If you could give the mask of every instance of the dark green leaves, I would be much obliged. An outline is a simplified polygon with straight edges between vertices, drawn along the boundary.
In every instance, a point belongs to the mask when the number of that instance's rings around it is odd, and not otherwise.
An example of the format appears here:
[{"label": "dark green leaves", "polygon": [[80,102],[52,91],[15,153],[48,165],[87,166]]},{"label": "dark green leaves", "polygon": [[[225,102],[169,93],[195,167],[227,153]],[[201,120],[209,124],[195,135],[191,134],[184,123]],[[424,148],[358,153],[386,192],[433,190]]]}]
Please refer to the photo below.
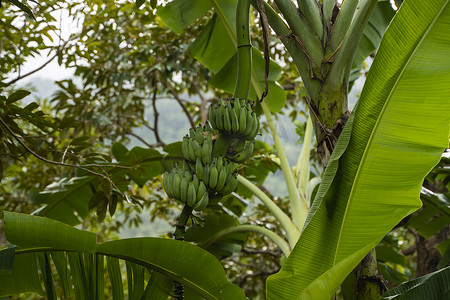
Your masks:
[{"label": "dark green leaves", "polygon": [[[16,251],[14,259],[13,273],[0,276],[1,282],[15,283],[8,286],[0,285],[0,296],[12,295],[28,291],[42,293],[39,289],[35,252],[46,251],[35,247],[49,247],[53,250],[68,251],[67,256],[77,299],[93,299],[100,295],[103,288],[103,256],[107,257],[108,271],[115,297],[122,298],[123,290],[119,259],[127,261],[132,294],[149,295],[165,295],[157,292],[158,284],[162,284],[160,288],[166,290],[168,283],[173,280],[180,282],[193,293],[209,299],[246,299],[242,290],[228,282],[224,271],[220,263],[213,255],[202,249],[186,242],[156,238],[146,238],[119,240],[95,245],[95,234],[78,230],[62,223],[44,218],[5,212],[5,233],[8,240],[23,248]],[[67,282],[68,278],[65,274],[64,263],[64,257],[52,255],[54,261],[61,279]],[[143,273],[143,268],[153,270],[148,283],[152,285],[144,288],[146,277]],[[3,259],[12,261],[11,250],[3,250],[0,255]],[[155,274],[162,275],[170,280],[161,281]],[[10,263],[2,264],[6,270],[10,269]],[[50,256],[46,256],[48,262],[44,262],[43,266],[48,266]],[[29,279],[26,283],[21,283],[24,277]],[[47,281],[47,287],[51,286],[52,282]],[[95,251],[95,255],[86,253]],[[49,280],[55,276],[46,276]]]}]

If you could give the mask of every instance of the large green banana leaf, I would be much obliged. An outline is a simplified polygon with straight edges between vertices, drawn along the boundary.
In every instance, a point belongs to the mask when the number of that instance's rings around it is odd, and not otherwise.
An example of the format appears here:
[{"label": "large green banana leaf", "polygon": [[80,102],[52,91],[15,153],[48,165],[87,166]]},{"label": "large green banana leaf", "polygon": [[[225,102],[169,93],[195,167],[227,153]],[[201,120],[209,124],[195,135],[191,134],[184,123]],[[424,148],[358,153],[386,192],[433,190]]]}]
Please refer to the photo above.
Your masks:
[{"label": "large green banana leaf", "polygon": [[424,299],[431,300],[435,300],[448,299],[450,292],[450,267],[423,276],[402,284],[390,290],[383,295],[384,299],[389,300],[393,299],[398,300],[420,300]]},{"label": "large green banana leaf", "polygon": [[438,161],[449,140],[450,96],[450,11],[449,0],[415,1],[404,1],[401,8],[386,31],[368,77],[356,110],[344,130],[338,142],[299,241],[279,273],[268,278],[268,299],[329,299],[347,275],[370,250],[405,216],[419,208],[421,204],[419,196],[423,178]]},{"label": "large green banana leaf", "polygon": [[[12,257],[10,248],[0,251],[1,266],[0,275],[0,297],[26,292],[43,293],[38,276],[38,266],[43,270],[45,289],[49,299],[54,292],[50,256],[60,278],[64,278],[61,286],[70,286],[70,279],[67,273],[67,259],[70,266],[70,271],[77,299],[87,299],[102,298],[103,289],[103,257],[106,257],[107,267],[115,299],[120,299],[124,293],[122,283],[121,269],[118,259],[125,260],[127,271],[127,282],[129,294],[137,295],[135,299],[166,299],[171,289],[173,279],[182,283],[189,294],[196,298],[219,299],[245,299],[244,291],[228,281],[222,266],[212,254],[194,245],[184,242],[160,238],[139,238],[120,240],[96,244],[95,234],[83,231],[51,219],[9,212],[4,212],[4,230],[7,240],[19,247]],[[22,275],[26,282],[16,283]],[[14,260],[12,268],[9,261]]]}]

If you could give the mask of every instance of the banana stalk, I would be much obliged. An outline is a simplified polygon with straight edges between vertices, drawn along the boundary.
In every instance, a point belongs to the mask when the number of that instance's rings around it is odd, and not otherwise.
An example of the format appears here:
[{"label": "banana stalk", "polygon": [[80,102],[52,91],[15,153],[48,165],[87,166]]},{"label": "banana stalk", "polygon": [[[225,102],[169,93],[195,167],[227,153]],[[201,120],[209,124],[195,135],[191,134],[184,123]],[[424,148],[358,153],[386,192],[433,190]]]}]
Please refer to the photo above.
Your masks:
[{"label": "banana stalk", "polygon": [[252,73],[252,58],[249,29],[249,16],[250,0],[238,0],[236,12],[236,31],[238,58],[238,70],[236,86],[235,87],[234,98],[239,98],[248,99],[250,84]]}]

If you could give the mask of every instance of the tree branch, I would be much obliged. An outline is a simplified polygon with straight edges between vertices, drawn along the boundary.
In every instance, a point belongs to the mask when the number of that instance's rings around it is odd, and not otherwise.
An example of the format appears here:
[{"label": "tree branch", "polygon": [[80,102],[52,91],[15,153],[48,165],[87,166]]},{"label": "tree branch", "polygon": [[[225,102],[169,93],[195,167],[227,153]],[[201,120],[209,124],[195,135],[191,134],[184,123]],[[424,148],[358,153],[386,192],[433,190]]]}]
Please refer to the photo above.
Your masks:
[{"label": "tree branch", "polygon": [[170,93],[176,100],[182,108],[186,115],[189,121],[192,128],[195,128],[195,123],[191,115],[176,92],[173,88],[168,81],[163,81],[164,84]]},{"label": "tree branch", "polygon": [[152,100],[152,105],[154,112],[154,124],[153,128],[155,136],[157,143],[162,144],[160,145],[165,145],[165,143],[161,140],[158,129],[158,122],[159,114],[157,110],[156,103],[157,87],[157,83],[158,83],[155,79],[153,82],[153,88],[154,88]]}]

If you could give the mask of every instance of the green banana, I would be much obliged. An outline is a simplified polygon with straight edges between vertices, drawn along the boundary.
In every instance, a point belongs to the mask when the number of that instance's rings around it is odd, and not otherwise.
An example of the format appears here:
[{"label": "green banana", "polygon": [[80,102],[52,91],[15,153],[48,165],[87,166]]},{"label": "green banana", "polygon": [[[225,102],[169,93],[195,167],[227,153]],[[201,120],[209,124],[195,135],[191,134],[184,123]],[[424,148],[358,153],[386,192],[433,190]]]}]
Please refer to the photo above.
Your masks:
[{"label": "green banana", "polygon": [[203,180],[206,185],[210,184],[209,183],[210,171],[210,165],[205,165],[203,169],[204,173],[203,171]]},{"label": "green banana", "polygon": [[212,152],[213,148],[212,141],[211,133],[207,133],[206,135],[206,139],[205,139],[203,144],[201,148],[201,152],[198,153],[200,153],[203,164],[208,164],[211,162],[212,156]]},{"label": "green banana", "polygon": [[241,108],[239,114],[239,133],[242,134],[243,134],[246,128],[247,124],[247,109],[245,106],[241,106]]},{"label": "green banana", "polygon": [[190,138],[194,138],[195,136],[195,129],[194,128],[190,128],[189,131],[189,136]]},{"label": "green banana", "polygon": [[237,179],[235,175],[234,174],[230,174],[228,177],[224,186],[220,192],[221,195],[227,195],[234,191],[235,188],[233,189],[234,186],[237,181]]},{"label": "green banana", "polygon": [[196,190],[192,181],[188,184],[187,199],[186,204],[191,207],[195,207],[194,206],[196,203]]},{"label": "green banana", "polygon": [[163,176],[163,187],[166,192],[166,194],[170,197],[168,198],[173,198],[173,194],[172,192],[170,183],[171,183],[169,178],[171,174],[167,172],[165,172]]},{"label": "green banana", "polygon": [[197,189],[196,202],[200,201],[203,196],[204,196],[207,191],[207,189],[205,183],[202,181],[201,180]]},{"label": "green banana", "polygon": [[[230,108],[229,114],[230,116],[230,120],[232,128],[232,132],[234,133],[238,133],[239,131],[239,121],[238,117],[239,115],[237,114],[235,109],[231,109],[231,106]],[[235,107],[237,107],[236,104]]]},{"label": "green banana", "polygon": [[235,166],[234,162],[230,161],[228,161],[227,160],[226,165],[227,176],[232,174],[233,170],[234,170]]},{"label": "green banana", "polygon": [[174,180],[173,186],[173,190],[174,198],[179,199],[180,199],[180,194],[181,180],[182,180],[180,175],[178,174],[173,174],[173,182]]},{"label": "green banana", "polygon": [[[217,124],[217,128],[215,128],[219,131],[223,131],[224,129],[224,120],[225,108],[224,104],[222,105],[218,104],[220,105],[216,108],[216,113],[215,118]],[[222,102],[223,104],[223,101]]]},{"label": "green banana", "polygon": [[210,169],[209,183],[208,184],[211,189],[215,189],[216,185],[217,185],[218,177],[218,172],[215,164],[211,164]]},{"label": "green banana", "polygon": [[207,207],[207,206],[209,202],[208,194],[206,193],[201,199],[201,200],[197,202],[195,206],[192,208],[196,211],[200,211]]},{"label": "green banana", "polygon": [[224,112],[224,117],[223,115],[224,123],[224,131],[231,133],[232,128],[230,114],[230,109],[227,107],[225,107]]},{"label": "green banana", "polygon": [[188,139],[189,158],[189,161],[195,161],[196,155],[195,156],[195,151],[193,143],[193,140],[192,139]]},{"label": "green banana", "polygon": [[252,116],[252,110],[247,110],[246,113],[246,127],[244,132],[243,133],[244,137],[248,140],[250,139],[248,138],[251,133],[253,129],[254,124],[254,120]]},{"label": "green banana", "polygon": [[218,172],[219,173],[223,166],[223,157],[221,156],[218,157],[213,159],[213,161],[216,165]]},{"label": "green banana", "polygon": [[203,170],[203,165],[200,158],[198,157],[197,156],[195,167],[195,173],[196,173],[198,178],[200,181],[204,179],[203,174],[204,168]]},{"label": "green banana", "polygon": [[227,176],[227,172],[226,168],[222,168],[219,173],[216,187],[215,188],[216,191],[219,192],[222,190],[226,182]]},{"label": "green banana", "polygon": [[[191,142],[193,145],[195,158],[202,155],[202,147],[199,142],[195,139],[192,139]],[[195,159],[194,160],[195,162]]]},{"label": "green banana", "polygon": [[186,135],[183,137],[182,144],[182,151],[183,155],[186,160],[190,160],[188,143],[188,135]]},{"label": "green banana", "polygon": [[248,140],[253,140],[255,138],[259,131],[260,126],[258,118],[255,112],[252,113],[253,125],[253,129],[249,136],[248,135]]},{"label": "green banana", "polygon": [[188,179],[187,181],[186,177],[183,177],[181,181],[180,188],[180,198],[178,198],[182,203],[186,203],[187,199],[188,185]]},{"label": "green banana", "polygon": [[195,135],[195,140],[200,144],[198,145],[202,145],[204,140],[202,132],[203,132],[203,128],[200,126],[198,126]]},{"label": "green banana", "polygon": [[199,180],[197,175],[195,174],[192,175],[192,180],[191,182],[193,183],[195,190],[197,190],[199,185]]},{"label": "green banana", "polygon": [[213,128],[217,128],[216,117],[216,107],[214,105],[210,105],[208,109],[208,118],[210,123]]},{"label": "green banana", "polygon": [[186,171],[180,176],[184,176],[187,180],[189,183],[192,179],[192,173],[190,171]]}]

